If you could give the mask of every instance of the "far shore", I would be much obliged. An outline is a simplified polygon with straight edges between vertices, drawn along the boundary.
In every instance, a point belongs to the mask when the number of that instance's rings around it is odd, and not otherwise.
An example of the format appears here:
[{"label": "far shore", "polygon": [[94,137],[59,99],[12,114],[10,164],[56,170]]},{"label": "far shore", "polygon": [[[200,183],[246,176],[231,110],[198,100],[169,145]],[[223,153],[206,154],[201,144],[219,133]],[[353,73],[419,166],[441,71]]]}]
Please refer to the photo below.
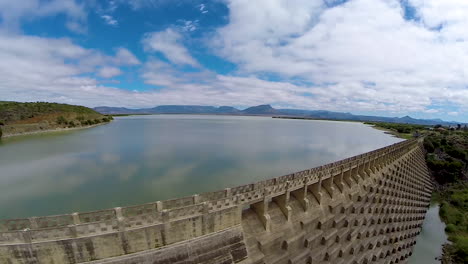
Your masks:
[{"label": "far shore", "polygon": [[10,138],[20,136],[49,133],[60,132],[70,131],[84,129],[90,128],[102,125],[109,124],[107,123],[100,123],[98,124],[97,124],[85,126],[66,128],[60,128],[48,129],[33,131],[16,133],[12,134],[5,134],[0,138]]},{"label": "far shore", "polygon": [[377,130],[384,131],[385,134],[388,134],[398,138],[404,139],[408,139],[406,138],[401,134],[397,132],[386,128],[380,127],[377,125],[369,125],[373,128]]},{"label": "far shore", "polygon": [[414,137],[410,134],[403,134],[390,129],[384,128],[377,125],[369,125],[373,128],[382,131],[387,134],[392,135],[395,137],[402,139],[406,139],[405,140],[413,138]]}]

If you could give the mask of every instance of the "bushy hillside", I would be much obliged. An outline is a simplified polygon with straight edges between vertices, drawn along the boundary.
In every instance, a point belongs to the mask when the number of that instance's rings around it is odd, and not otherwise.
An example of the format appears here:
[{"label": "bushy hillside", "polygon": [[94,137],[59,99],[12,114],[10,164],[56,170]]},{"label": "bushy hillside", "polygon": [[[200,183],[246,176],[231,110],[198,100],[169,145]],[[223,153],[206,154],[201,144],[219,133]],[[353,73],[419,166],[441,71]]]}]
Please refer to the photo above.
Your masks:
[{"label": "bushy hillside", "polygon": [[26,103],[12,102],[8,102],[2,101],[0,104],[0,122],[3,122],[5,124],[12,124],[33,118],[35,118],[49,114],[56,114],[58,113],[63,114],[72,113],[77,115],[90,116],[101,117],[101,114],[89,108],[82,106],[63,104],[42,102]]},{"label": "bushy hillside", "polygon": [[445,131],[441,132],[433,132],[426,137],[424,141],[424,146],[427,152],[426,161],[436,181],[440,184],[454,183],[459,181],[463,181],[467,180],[468,148],[468,132],[458,131]]},{"label": "bushy hillside", "polygon": [[42,102],[26,103],[0,101],[0,136],[7,136],[19,134],[32,133],[39,131],[54,130],[65,128],[69,128],[93,125],[112,120],[112,117],[105,116],[89,108],[82,106],[63,104]]},{"label": "bushy hillside", "polygon": [[443,221],[447,224],[446,231],[450,239],[453,243],[445,246],[445,257],[448,257],[447,263],[468,263],[468,131],[461,129],[453,131],[445,130],[434,132],[425,137],[424,146],[427,152],[426,157],[426,161],[437,184],[438,190],[435,194],[435,200],[441,203],[440,214]]}]

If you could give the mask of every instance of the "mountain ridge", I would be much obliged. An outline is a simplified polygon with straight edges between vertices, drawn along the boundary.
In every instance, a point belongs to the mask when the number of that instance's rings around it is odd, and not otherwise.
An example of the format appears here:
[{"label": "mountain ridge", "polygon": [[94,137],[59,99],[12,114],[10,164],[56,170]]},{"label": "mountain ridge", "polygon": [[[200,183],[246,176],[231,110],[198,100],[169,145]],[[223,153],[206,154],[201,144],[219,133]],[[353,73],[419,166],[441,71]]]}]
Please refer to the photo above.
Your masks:
[{"label": "mountain ridge", "polygon": [[402,117],[390,117],[361,115],[357,115],[347,112],[338,112],[323,110],[284,109],[276,109],[268,104],[254,106],[241,110],[231,106],[222,106],[218,107],[214,106],[192,105],[162,105],[151,108],[129,109],[131,108],[99,106],[92,109],[102,114],[108,114],[112,115],[121,114],[208,114],[239,115],[277,116],[284,117],[293,117],[317,119],[338,120],[381,122],[400,123],[427,125],[454,125],[462,123],[451,121],[446,121],[439,119],[419,119],[413,118],[407,115]]}]

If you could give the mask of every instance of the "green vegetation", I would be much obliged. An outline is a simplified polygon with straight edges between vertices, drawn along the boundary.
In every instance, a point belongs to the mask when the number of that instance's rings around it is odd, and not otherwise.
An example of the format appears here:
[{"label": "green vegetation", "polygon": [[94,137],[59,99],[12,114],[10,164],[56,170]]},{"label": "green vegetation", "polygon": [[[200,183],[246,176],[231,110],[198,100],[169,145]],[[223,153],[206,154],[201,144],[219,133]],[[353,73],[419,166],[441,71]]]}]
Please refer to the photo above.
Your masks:
[{"label": "green vegetation", "polygon": [[440,216],[447,225],[445,230],[449,236],[449,240],[453,242],[452,244],[446,247],[446,253],[454,263],[468,263],[468,185],[462,182],[461,183],[453,184],[438,192],[440,197],[438,199],[441,205],[440,210]]},{"label": "green vegetation", "polygon": [[2,101],[0,104],[0,121],[6,124],[12,123],[46,114],[63,113],[74,113],[84,115],[101,115],[88,107],[64,104],[42,102],[26,103],[12,102],[8,102]]},{"label": "green vegetation", "polygon": [[364,124],[369,124],[381,127],[387,129],[397,131],[395,132],[406,134],[414,132],[419,130],[423,130],[427,127],[426,126],[413,124],[406,124],[394,123],[374,122],[367,122]]},{"label": "green vegetation", "polygon": [[468,131],[464,131],[459,126],[457,130],[451,130],[441,129],[440,131],[432,132],[424,138],[424,146],[427,152],[426,160],[439,190],[433,194],[433,200],[441,203],[440,212],[440,217],[446,224],[446,231],[452,244],[445,247],[445,255],[450,258],[453,263],[468,263],[468,181]]},{"label": "green vegetation", "polygon": [[384,130],[388,130],[390,133],[395,135],[401,138],[408,139],[409,139],[413,137],[415,133],[417,134],[421,134],[421,132],[426,130],[427,126],[422,125],[410,124],[392,123],[380,122],[365,122],[365,124],[372,125],[377,128],[379,128]]},{"label": "green vegetation", "polygon": [[438,125],[431,128],[420,125],[389,123],[373,122],[366,123],[374,126],[380,129],[387,130],[391,133],[399,137],[408,139],[414,136],[425,135],[423,145],[426,151],[426,161],[437,187],[437,191],[433,193],[432,201],[440,204],[440,217],[446,224],[446,232],[453,243],[444,247],[444,258],[448,258],[454,263],[468,263],[468,127],[459,125],[449,128]]},{"label": "green vegetation", "polygon": [[57,121],[56,119],[57,124],[67,124],[67,120],[62,116],[57,117]]},{"label": "green vegetation", "polygon": [[109,122],[113,120],[112,116],[105,116],[89,108],[82,106],[63,104],[42,102],[28,103],[10,102],[0,101],[0,124],[3,135],[11,135],[36,132],[42,130],[52,130],[64,128],[70,128],[94,125]]},{"label": "green vegetation", "polygon": [[465,180],[467,176],[468,152],[468,132],[460,131],[448,131],[437,132],[433,132],[424,138],[424,147],[427,151],[426,160],[429,167],[430,168],[435,179],[440,184],[445,184],[454,183]]}]

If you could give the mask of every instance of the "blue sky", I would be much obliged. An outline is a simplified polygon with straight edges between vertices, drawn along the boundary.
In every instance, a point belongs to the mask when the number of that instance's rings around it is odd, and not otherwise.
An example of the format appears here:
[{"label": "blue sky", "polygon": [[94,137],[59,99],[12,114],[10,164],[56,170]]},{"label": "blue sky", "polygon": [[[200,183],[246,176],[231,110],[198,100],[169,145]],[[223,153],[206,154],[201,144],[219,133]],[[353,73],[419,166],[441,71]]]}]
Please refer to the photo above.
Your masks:
[{"label": "blue sky", "polygon": [[95,106],[151,107],[168,104],[228,105],[241,108],[261,104],[269,104],[279,108],[317,109],[374,115],[395,116],[409,115],[420,118],[438,118],[468,122],[468,2],[456,0],[267,0],[189,0],[181,1],[159,0],[0,0],[0,100],[35,101],[50,101]]}]

